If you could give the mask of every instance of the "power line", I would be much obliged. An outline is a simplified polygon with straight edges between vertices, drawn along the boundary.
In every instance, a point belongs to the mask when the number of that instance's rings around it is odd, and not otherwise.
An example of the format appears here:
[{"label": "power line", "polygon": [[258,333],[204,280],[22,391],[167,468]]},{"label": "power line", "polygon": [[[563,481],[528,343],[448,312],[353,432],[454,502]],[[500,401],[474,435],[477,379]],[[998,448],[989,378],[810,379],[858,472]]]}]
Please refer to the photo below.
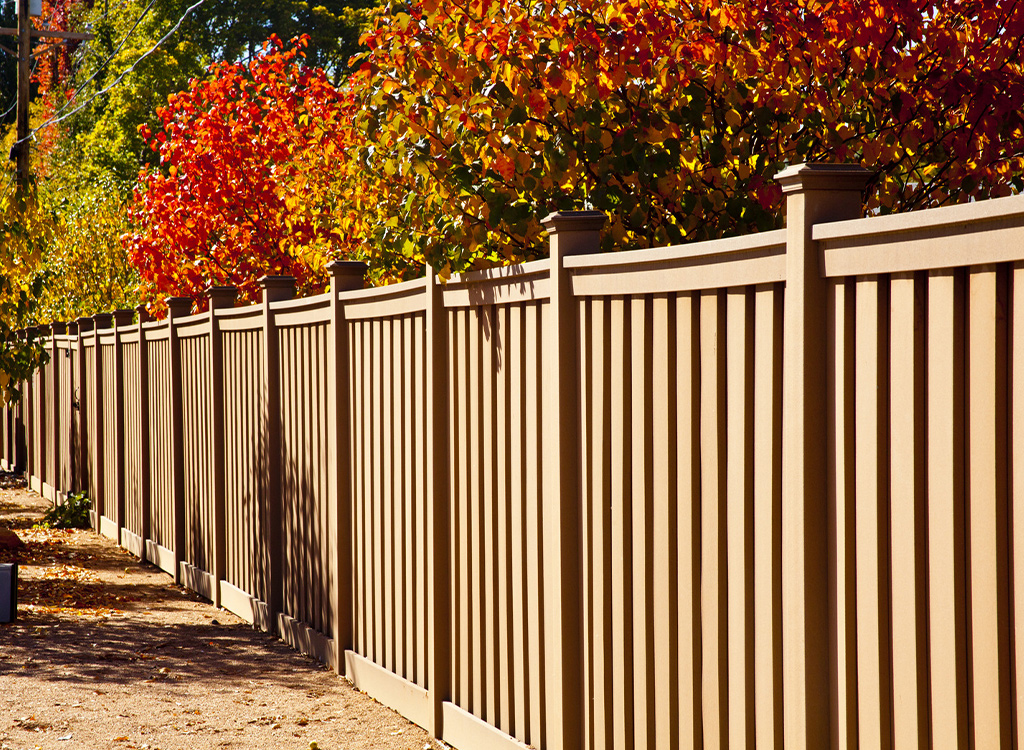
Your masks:
[{"label": "power line", "polygon": [[[15,98],[10,107],[0,115],[0,120],[2,120],[8,116],[17,106],[17,98]],[[36,58],[33,62],[33,64],[30,75],[34,75],[40,58]]]},{"label": "power line", "polygon": [[152,54],[177,31],[191,13],[204,4],[207,0],[199,0],[187,9],[170,30],[166,34],[144,53],[128,68],[119,75],[111,84],[97,92],[73,109],[65,114],[53,117],[38,126],[22,139],[16,141],[16,145],[31,139],[41,130],[64,120],[80,111],[86,106],[100,96],[110,92],[116,86],[144,60]]},{"label": "power line", "polygon": [[156,3],[156,0],[150,0],[150,2],[125,36],[118,45],[102,64],[98,67],[94,73],[73,92],[67,101],[53,116],[58,117],[74,102],[76,98],[100,73],[104,71],[109,64],[125,45]]}]

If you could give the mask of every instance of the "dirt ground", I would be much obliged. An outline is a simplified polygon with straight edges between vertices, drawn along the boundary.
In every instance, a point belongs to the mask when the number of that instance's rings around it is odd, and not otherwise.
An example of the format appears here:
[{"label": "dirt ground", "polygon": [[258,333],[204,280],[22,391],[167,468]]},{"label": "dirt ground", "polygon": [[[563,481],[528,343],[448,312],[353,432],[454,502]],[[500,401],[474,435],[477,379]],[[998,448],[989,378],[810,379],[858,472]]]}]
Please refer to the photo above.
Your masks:
[{"label": "dirt ground", "polygon": [[143,563],[92,531],[55,531],[32,529],[49,504],[8,476],[0,476],[0,526],[13,529],[28,544],[17,553],[0,549],[0,562],[19,561],[19,605],[17,622],[0,625],[0,750],[71,750],[76,749],[205,750],[209,748],[434,750],[445,746],[432,741],[425,732],[320,665],[183,588],[156,567]]}]

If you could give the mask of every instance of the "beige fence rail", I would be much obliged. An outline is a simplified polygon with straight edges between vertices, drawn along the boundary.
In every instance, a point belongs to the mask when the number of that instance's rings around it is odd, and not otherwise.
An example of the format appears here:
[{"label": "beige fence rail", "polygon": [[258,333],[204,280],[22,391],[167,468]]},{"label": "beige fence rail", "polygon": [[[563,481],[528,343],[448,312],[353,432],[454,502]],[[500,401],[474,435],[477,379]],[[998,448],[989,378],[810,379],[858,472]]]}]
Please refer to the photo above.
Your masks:
[{"label": "beige fence rail", "polygon": [[584,749],[772,747],[805,748],[1007,748],[1024,741],[1024,397],[1024,216],[1024,197],[860,220],[861,169],[807,164],[779,175],[787,198],[788,229],[755,236],[608,255],[596,254],[602,215],[582,212],[550,216],[551,260],[364,291],[360,263],[334,263],[330,294],[295,301],[290,278],[266,278],[262,305],[236,309],[231,288],[211,288],[209,312],[189,316],[188,301],[171,298],[166,322],[124,310],[51,328],[49,363],[28,382],[26,399],[0,419],[0,466],[26,468],[32,487],[57,500],[81,489],[94,500],[96,528],[214,601],[337,668],[364,689],[456,747]]}]

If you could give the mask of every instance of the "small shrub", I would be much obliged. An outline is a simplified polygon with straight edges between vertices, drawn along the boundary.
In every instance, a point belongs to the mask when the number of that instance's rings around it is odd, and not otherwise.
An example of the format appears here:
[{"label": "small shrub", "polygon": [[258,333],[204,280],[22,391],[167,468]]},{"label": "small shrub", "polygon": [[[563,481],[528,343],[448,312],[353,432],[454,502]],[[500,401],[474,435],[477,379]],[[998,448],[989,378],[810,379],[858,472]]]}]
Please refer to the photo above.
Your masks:
[{"label": "small shrub", "polygon": [[80,528],[90,528],[89,513],[91,502],[84,492],[70,493],[62,504],[55,504],[45,513],[42,522],[38,525],[44,528],[67,529]]}]

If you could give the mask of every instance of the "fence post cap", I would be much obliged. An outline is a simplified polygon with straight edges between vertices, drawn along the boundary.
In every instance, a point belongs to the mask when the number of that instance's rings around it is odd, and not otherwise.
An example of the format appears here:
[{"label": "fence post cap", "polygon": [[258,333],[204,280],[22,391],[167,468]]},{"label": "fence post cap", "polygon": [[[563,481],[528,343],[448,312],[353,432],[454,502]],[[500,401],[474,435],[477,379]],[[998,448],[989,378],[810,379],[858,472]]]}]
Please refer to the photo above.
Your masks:
[{"label": "fence post cap", "polygon": [[127,325],[131,323],[135,315],[135,311],[131,309],[116,309],[112,314],[115,327]]},{"label": "fence post cap", "polygon": [[264,275],[257,280],[262,289],[278,289],[294,287],[295,283],[295,277],[288,275]]},{"label": "fence post cap", "polygon": [[113,318],[113,313],[107,312],[93,314],[92,318],[96,329],[104,328],[108,328],[111,326]]},{"label": "fence post cap", "polygon": [[135,310],[138,316],[138,320],[139,324],[152,320],[152,316],[149,311],[147,304],[140,304],[135,307]]},{"label": "fence post cap", "polygon": [[583,211],[558,211],[550,214],[542,220],[542,224],[549,234],[573,232],[600,231],[606,223],[607,217],[602,211],[585,210]]},{"label": "fence post cap", "polygon": [[275,302],[294,298],[296,278],[292,276],[282,275],[265,275],[258,280],[263,293],[264,302]]},{"label": "fence post cap", "polygon": [[55,335],[60,335],[65,334],[67,329],[67,325],[65,322],[57,321],[53,321],[50,325],[50,331]]},{"label": "fence post cap", "polygon": [[779,182],[784,194],[813,190],[848,191],[862,192],[873,174],[871,171],[857,164],[825,163],[811,162],[790,166],[775,175],[775,180]]},{"label": "fence post cap", "polygon": [[206,296],[211,310],[215,309],[231,307],[234,305],[238,292],[237,287],[230,285],[210,285],[206,290]]},{"label": "fence post cap", "polygon": [[82,316],[75,321],[78,327],[79,332],[86,332],[93,329],[95,321],[95,316]]},{"label": "fence post cap", "polygon": [[325,269],[331,277],[332,291],[348,291],[363,288],[364,280],[368,266],[367,262],[356,260],[336,260],[326,264]]},{"label": "fence post cap", "polygon": [[191,312],[193,304],[193,300],[189,297],[172,296],[165,299],[165,303],[168,309],[168,317],[173,318],[179,317],[187,315]]},{"label": "fence post cap", "polygon": [[325,270],[333,277],[342,276],[352,276],[357,275],[361,277],[366,272],[368,265],[365,261],[357,260],[333,260],[325,266]]}]

